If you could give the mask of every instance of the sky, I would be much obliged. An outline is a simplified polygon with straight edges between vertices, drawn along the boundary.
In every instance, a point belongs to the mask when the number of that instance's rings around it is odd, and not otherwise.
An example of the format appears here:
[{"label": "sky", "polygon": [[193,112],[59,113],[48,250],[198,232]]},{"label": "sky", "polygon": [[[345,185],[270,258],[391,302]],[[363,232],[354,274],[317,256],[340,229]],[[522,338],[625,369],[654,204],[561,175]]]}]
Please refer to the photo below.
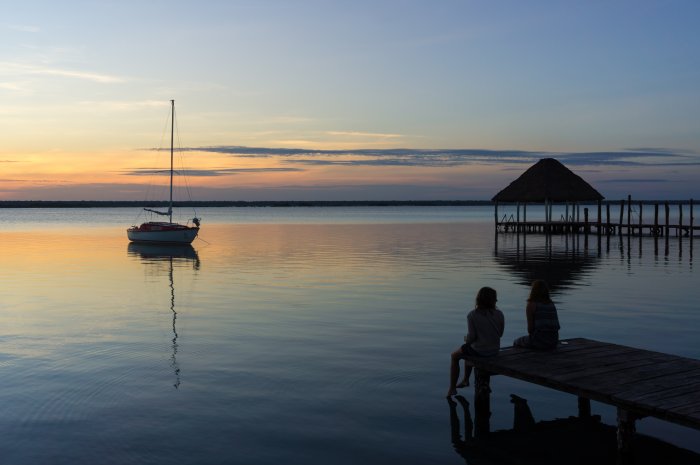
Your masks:
[{"label": "sky", "polygon": [[555,157],[610,199],[700,199],[700,3],[694,0],[546,1],[394,0],[66,1],[0,1],[0,200],[147,200],[152,186],[168,179],[159,172],[167,166],[169,100],[176,100],[177,166],[184,172],[193,200],[488,200],[542,157]]}]

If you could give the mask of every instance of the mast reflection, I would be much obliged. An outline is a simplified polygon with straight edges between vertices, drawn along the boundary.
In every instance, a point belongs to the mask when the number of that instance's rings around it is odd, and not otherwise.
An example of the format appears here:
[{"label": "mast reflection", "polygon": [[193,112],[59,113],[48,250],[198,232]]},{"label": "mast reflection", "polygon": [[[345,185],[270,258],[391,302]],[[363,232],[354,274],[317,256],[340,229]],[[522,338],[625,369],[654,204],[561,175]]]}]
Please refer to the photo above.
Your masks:
[{"label": "mast reflection", "polygon": [[174,272],[175,264],[191,264],[193,270],[197,271],[200,267],[200,260],[196,250],[190,244],[180,245],[146,244],[130,242],[128,246],[128,255],[139,258],[143,264],[152,268],[158,275],[167,274],[170,292],[170,308],[172,315],[172,347],[171,364],[175,377],[174,387],[178,390],[181,383],[180,375],[181,371],[177,359],[178,348],[177,317],[174,278]]}]

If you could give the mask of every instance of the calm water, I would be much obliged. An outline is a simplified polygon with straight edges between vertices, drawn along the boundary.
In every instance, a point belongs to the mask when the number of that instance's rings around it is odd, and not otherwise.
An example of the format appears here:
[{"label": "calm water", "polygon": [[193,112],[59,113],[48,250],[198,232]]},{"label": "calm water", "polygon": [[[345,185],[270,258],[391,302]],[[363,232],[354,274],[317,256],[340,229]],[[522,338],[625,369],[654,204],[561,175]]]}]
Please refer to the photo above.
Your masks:
[{"label": "calm water", "polygon": [[[525,331],[524,306],[531,278],[544,277],[552,283],[565,337],[585,337],[700,358],[700,315],[691,241],[640,239],[554,237],[549,244],[541,237],[493,236],[492,209],[475,207],[389,208],[286,208],[200,209],[204,230],[191,249],[128,246],[124,229],[138,220],[133,210],[0,210],[0,234],[2,238],[0,314],[0,455],[3,464],[190,464],[343,463],[464,464],[451,445],[446,393],[449,352],[461,343],[476,291],[485,284],[496,288],[506,319],[505,345]],[[492,429],[512,427],[511,393],[527,398],[537,420],[575,415],[577,398],[498,376],[492,380]],[[652,419],[639,421],[638,430],[698,451],[699,432]],[[593,411],[614,424],[614,409],[594,402]]]}]

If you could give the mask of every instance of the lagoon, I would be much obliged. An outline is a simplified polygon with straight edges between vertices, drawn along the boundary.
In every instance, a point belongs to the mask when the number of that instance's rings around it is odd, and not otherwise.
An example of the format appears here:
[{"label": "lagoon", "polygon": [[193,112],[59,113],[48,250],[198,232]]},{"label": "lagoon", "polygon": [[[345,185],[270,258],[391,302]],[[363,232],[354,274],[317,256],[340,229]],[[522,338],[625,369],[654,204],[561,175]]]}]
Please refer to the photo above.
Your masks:
[{"label": "lagoon", "polygon": [[[693,264],[693,243],[687,238],[553,237],[494,234],[491,207],[302,207],[298,208],[200,208],[204,228],[192,248],[168,249],[128,245],[124,229],[136,222],[134,209],[0,209],[2,294],[0,298],[1,456],[6,464],[146,463],[150,464],[279,463],[465,463],[451,447],[448,405],[444,398],[450,352],[461,343],[477,289],[486,285],[496,288],[507,321],[503,345],[525,332],[524,308],[531,279],[544,276],[552,285],[562,324],[561,338],[585,337],[700,359],[700,314],[696,304],[698,276]],[[527,399],[537,421],[576,414],[576,398],[500,376],[492,379],[492,429],[511,428],[513,419],[511,392]],[[652,419],[638,421],[638,431],[699,452],[700,432]],[[593,412],[613,425],[615,410],[593,402]]]}]

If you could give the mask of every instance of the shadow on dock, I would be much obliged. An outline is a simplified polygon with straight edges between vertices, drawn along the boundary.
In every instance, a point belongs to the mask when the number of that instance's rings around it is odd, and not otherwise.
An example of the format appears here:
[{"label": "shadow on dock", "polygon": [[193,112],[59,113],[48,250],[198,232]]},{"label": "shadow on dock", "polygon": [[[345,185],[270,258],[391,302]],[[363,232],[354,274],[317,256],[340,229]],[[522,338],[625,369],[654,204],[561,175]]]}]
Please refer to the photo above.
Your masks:
[{"label": "shadow on dock", "polygon": [[[451,443],[455,451],[470,465],[563,465],[618,464],[616,427],[602,423],[597,415],[587,418],[574,417],[536,422],[525,399],[511,394],[514,411],[514,425],[512,429],[476,434],[469,403],[463,396],[448,399]],[[655,438],[638,433],[635,438],[633,463],[639,465],[663,464],[688,465],[700,463],[700,454],[673,445]]]}]

